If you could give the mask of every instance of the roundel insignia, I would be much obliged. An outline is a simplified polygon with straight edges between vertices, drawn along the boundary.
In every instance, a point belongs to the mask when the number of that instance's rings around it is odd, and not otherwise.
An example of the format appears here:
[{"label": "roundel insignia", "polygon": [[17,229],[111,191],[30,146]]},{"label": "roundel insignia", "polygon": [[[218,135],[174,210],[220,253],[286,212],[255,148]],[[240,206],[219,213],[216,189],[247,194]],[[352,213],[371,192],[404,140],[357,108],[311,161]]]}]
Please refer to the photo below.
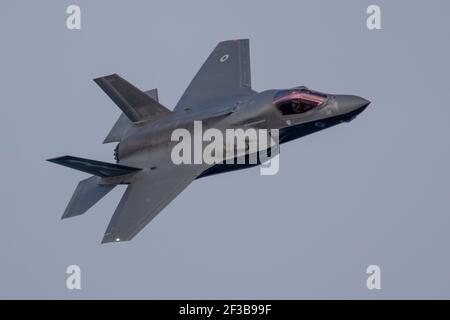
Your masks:
[{"label": "roundel insignia", "polygon": [[226,54],[222,56],[219,61],[222,63],[227,61],[229,59],[229,55],[227,54]]},{"label": "roundel insignia", "polygon": [[315,125],[316,127],[321,128],[325,127],[325,124],[322,122],[316,122]]}]

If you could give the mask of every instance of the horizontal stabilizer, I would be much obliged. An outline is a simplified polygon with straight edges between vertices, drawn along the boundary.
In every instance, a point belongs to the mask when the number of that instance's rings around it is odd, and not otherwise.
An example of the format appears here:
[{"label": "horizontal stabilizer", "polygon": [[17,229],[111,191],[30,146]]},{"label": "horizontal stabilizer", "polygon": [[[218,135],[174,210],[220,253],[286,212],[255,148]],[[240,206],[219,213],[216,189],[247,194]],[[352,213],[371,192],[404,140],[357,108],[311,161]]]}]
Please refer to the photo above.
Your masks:
[{"label": "horizontal stabilizer", "polygon": [[62,217],[64,219],[80,215],[84,213],[94,205],[117,185],[110,185],[106,186],[102,185],[99,185],[99,177],[94,176],[87,179],[80,181]]},{"label": "horizontal stabilizer", "polygon": [[48,161],[80,171],[92,174],[99,177],[105,178],[121,176],[137,172],[142,169],[125,166],[117,164],[113,164],[99,161],[69,156],[64,156],[56,158],[46,160]]},{"label": "horizontal stabilizer", "polygon": [[94,80],[100,87],[113,101],[123,112],[131,122],[135,122],[144,121],[160,117],[171,113],[171,111],[166,108],[148,94],[140,90],[116,74],[98,78]]}]

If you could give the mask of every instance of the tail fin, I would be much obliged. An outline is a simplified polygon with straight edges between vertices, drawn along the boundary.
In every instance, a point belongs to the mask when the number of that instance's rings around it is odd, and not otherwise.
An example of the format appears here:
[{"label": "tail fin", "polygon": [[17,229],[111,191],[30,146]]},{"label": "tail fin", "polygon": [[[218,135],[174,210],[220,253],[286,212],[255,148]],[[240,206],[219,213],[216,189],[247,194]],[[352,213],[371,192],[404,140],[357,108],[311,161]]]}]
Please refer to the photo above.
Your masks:
[{"label": "tail fin", "polygon": [[127,116],[123,113],[122,113],[106,137],[103,142],[103,144],[114,142],[120,142],[125,134],[125,133],[132,125],[132,123]]},{"label": "tail fin", "polygon": [[92,174],[99,177],[104,178],[110,178],[122,176],[134,173],[142,169],[116,164],[114,164],[98,161],[69,156],[64,156],[56,158],[46,160],[54,163],[64,166],[77,170]]},{"label": "tail fin", "polygon": [[143,92],[116,74],[98,78],[94,80],[100,87],[126,115],[131,122],[135,122],[144,121],[170,114],[172,112],[169,110],[147,94]]},{"label": "tail fin", "polygon": [[[125,134],[125,133],[132,125],[132,123],[126,114],[122,113],[112,128],[103,142],[104,144],[114,142],[120,142]],[[157,89],[151,89],[153,90],[146,91],[145,94],[146,94],[151,98],[158,102],[159,101],[158,97],[158,93]]]},{"label": "tail fin", "polygon": [[68,204],[62,217],[64,219],[84,214],[87,211],[93,206],[115,187],[117,185],[100,185],[99,183],[101,179],[95,176],[90,177],[90,178],[80,181],[69,203]]}]

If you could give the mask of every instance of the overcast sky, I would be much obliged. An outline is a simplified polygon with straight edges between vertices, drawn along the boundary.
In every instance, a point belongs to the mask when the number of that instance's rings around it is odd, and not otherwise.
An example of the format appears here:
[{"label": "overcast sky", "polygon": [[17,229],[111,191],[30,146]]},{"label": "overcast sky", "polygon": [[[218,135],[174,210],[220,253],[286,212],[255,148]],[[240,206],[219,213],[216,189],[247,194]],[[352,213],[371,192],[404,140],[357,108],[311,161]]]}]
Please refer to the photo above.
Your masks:
[{"label": "overcast sky", "polygon": [[[450,151],[449,60],[449,1],[331,1],[91,1],[3,1],[0,12],[1,163],[2,170],[0,230],[0,298],[395,298],[450,298]],[[100,241],[125,187],[117,188],[83,216],[63,221],[59,219],[78,181],[88,175],[49,163],[44,159],[67,154],[113,162],[113,146],[100,144],[121,112],[91,79],[116,72],[143,90],[158,88],[161,102],[172,109],[192,77],[218,42],[238,38],[250,38],[253,88],[258,91],[302,85],[325,92],[360,95],[373,102],[356,120],[281,146],[279,175],[260,176],[258,168],[202,179],[193,183],[131,242],[101,246]],[[66,28],[66,6],[76,2],[82,9],[82,29],[71,31]],[[82,269],[82,290],[66,290],[66,267],[75,263]],[[367,6],[376,3],[382,8],[382,29],[371,31],[366,28]],[[366,267],[374,264],[381,267],[382,290],[369,291],[366,286]]]}]

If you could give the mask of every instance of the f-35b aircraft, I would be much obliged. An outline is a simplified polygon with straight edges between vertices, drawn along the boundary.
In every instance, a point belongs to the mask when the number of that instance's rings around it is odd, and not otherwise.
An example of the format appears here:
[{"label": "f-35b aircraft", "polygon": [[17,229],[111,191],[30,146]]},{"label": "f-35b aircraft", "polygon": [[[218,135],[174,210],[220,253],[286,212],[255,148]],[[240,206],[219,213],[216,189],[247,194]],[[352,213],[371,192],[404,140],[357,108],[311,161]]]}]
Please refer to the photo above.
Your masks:
[{"label": "f-35b aircraft", "polygon": [[327,94],[311,90],[305,87],[257,92],[252,89],[250,69],[249,40],[245,39],[221,42],[215,48],[194,78],[172,111],[159,103],[157,90],[142,91],[115,74],[99,78],[94,80],[123,112],[105,139],[104,143],[118,142],[115,152],[116,164],[68,156],[54,158],[49,161],[94,175],[79,183],[63,215],[63,219],[83,214],[116,186],[125,183],[127,188],[111,220],[101,243],[129,241],[195,179],[211,175],[250,167],[256,164],[175,164],[171,159],[171,151],[174,144],[171,140],[171,133],[179,127],[193,131],[193,121],[202,121],[204,128],[242,128],[279,129],[279,143],[281,144],[353,119],[369,105],[369,101],[358,96]]}]

